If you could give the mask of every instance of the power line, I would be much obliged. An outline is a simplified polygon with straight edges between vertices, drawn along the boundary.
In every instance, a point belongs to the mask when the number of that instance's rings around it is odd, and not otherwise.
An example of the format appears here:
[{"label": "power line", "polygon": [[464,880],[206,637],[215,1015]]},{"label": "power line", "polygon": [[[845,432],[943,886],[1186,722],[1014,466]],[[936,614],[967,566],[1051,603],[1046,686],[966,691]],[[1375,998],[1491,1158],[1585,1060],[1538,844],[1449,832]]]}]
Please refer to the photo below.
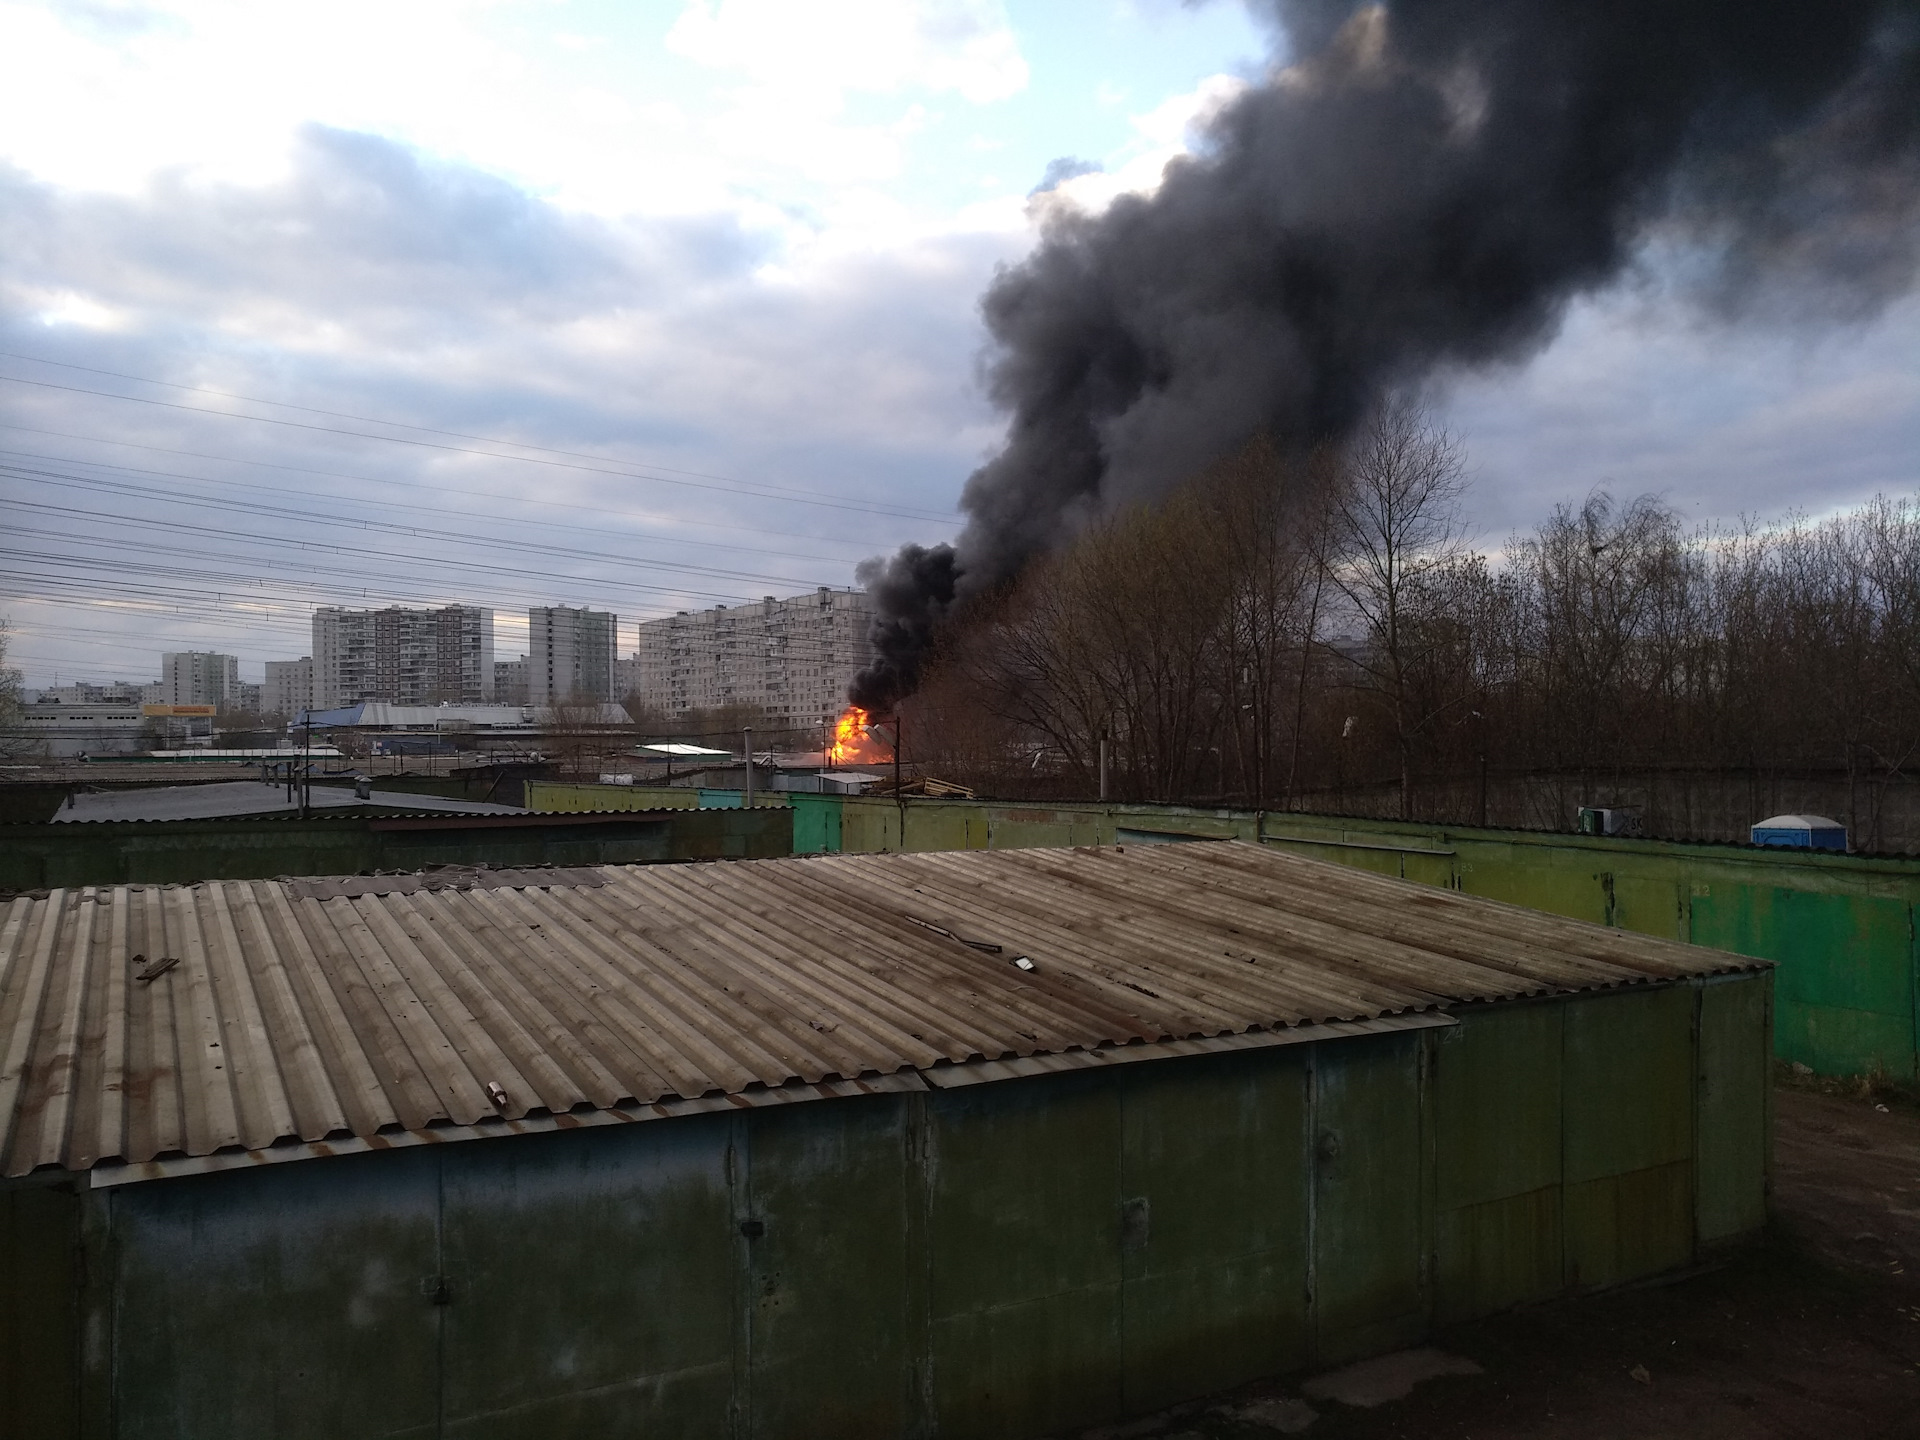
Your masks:
[{"label": "power line", "polygon": [[[262,484],[256,481],[225,480],[199,474],[112,464],[108,462],[28,451],[0,449],[0,455],[147,477],[184,481],[233,490],[283,496],[302,493]],[[768,549],[732,541],[711,541],[666,534],[649,533],[645,537],[651,542],[821,561],[827,563],[846,563],[854,557],[805,554],[801,552]],[[168,501],[199,499],[211,502],[211,497],[197,497],[179,490],[142,486],[93,475],[75,476],[62,472],[37,472],[44,476],[60,476],[42,483],[71,485],[77,483],[114,489],[122,493],[141,494]],[[470,518],[495,521],[517,527],[537,527],[606,537],[607,527],[541,520],[468,509],[462,512]],[[419,515],[418,504],[333,494],[326,498],[333,505],[365,506]],[[448,491],[442,487],[414,486],[408,487],[448,494],[512,500],[517,497],[495,497],[483,492]],[[637,518],[633,514],[594,507],[566,506],[625,519]],[[707,527],[702,528],[738,528],[747,534],[792,534],[749,527]],[[312,511],[295,512],[303,519],[315,518]],[[249,503],[245,508],[249,510],[268,508]],[[546,501],[523,501],[519,503],[546,505]],[[365,483],[388,485],[368,478]],[[9,462],[0,462],[0,469],[9,468]],[[405,482],[395,482],[391,486],[405,486]],[[0,503],[6,503],[6,497],[0,495]]]},{"label": "power line", "polygon": [[[448,529],[419,523],[354,517],[327,509],[303,509],[257,501],[244,502],[179,490],[170,490],[104,477],[41,469],[0,460],[0,475],[14,474],[50,489],[92,491],[154,501],[164,504],[210,509],[250,516],[277,516],[309,526],[434,538],[529,553],[543,553],[632,565],[726,573],[749,580],[770,579],[782,584],[795,583],[795,576],[764,576],[758,572],[730,572],[682,561],[652,560],[642,555],[610,553],[516,537],[509,538]],[[838,564],[838,558],[744,546],[706,546],[703,541],[692,544],[780,559]],[[44,502],[0,496],[0,504],[24,508],[51,508]],[[407,511],[403,505],[382,507]],[[100,516],[103,521],[122,517]],[[75,512],[97,515],[97,511]]]},{"label": "power line", "polygon": [[944,521],[953,518],[928,512],[820,498],[781,487],[740,488],[756,482],[738,482],[728,485],[674,476],[649,474],[635,470],[611,469],[565,460],[513,455],[409,437],[383,435],[268,416],[258,416],[194,406],[150,397],[122,395],[86,387],[0,374],[0,382],[87,395],[221,418],[250,421],[318,433],[326,433],[513,462],[717,492],[742,497],[902,518]]},{"label": "power line", "polygon": [[[511,447],[575,459],[606,461],[609,457],[463,432],[453,431],[272,400],[201,386],[193,386],[150,377],[80,365],[17,352],[0,352],[0,357],[149,384],[191,393],[203,394],[351,421]],[[811,496],[813,492],[759,482],[743,482],[727,476],[646,462],[628,462],[646,465],[647,469],[738,485],[759,485],[794,495]],[[952,518],[948,516],[928,515],[920,518]],[[202,413],[226,414],[231,412],[203,411]],[[107,396],[111,392],[86,391]],[[139,399],[135,397],[113,396],[112,398]]]},{"label": "power line", "polygon": [[[415,480],[360,475],[251,458],[243,458],[29,426],[0,419],[0,429],[182,457],[325,478],[349,480],[388,489],[406,489],[464,499],[483,499],[627,519],[653,519],[638,512],[586,505],[542,496],[536,499],[481,490],[432,485]],[[792,530],[718,523],[711,520],[673,516],[673,523],[690,525],[701,529],[763,535],[792,535]],[[65,457],[50,457],[63,463],[149,474],[134,467],[114,466],[107,462]],[[514,519],[509,523],[551,525],[560,528],[587,528],[550,521]],[[259,482],[219,481],[204,477],[193,477],[215,484],[243,486]],[[354,503],[380,504],[360,497],[353,497]],[[688,544],[716,542],[675,541]],[[817,540],[831,537],[807,536]]]}]

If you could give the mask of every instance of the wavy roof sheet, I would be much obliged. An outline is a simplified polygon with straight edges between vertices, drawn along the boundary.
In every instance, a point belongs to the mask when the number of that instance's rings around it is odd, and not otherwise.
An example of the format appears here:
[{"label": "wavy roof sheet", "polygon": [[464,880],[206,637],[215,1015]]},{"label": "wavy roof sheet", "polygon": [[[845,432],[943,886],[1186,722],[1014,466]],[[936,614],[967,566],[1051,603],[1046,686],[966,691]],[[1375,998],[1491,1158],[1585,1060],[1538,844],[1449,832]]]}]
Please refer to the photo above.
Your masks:
[{"label": "wavy roof sheet", "polygon": [[0,1173],[200,1157],[450,1138],[452,1127],[507,1128],[642,1118],[808,1087],[827,1095],[970,1064],[1074,1055],[1221,1037],[1416,1015],[1464,1002],[1627,985],[1758,966],[1761,962],[1568,920],[1239,843],[864,856],[523,873],[518,889],[458,875],[74,889],[12,900],[0,921]]}]

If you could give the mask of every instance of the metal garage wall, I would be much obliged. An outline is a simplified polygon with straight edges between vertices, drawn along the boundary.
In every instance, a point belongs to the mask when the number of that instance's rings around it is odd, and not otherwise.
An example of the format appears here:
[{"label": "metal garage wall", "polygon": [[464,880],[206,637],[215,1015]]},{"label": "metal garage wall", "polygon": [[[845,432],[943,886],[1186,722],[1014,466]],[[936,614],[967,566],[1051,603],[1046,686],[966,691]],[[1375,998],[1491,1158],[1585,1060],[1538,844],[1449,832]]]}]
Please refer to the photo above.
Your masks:
[{"label": "metal garage wall", "polygon": [[721,1435],[734,1391],[737,1304],[731,1281],[742,1260],[728,1181],[728,1149],[736,1126],[727,1118],[694,1117],[637,1131],[598,1129],[441,1149],[441,1234],[443,1435],[478,1440],[575,1435]]},{"label": "metal garage wall", "polygon": [[413,1435],[512,1440],[576,1433],[846,1440],[913,1435],[1008,1440],[1132,1415],[1248,1380],[1407,1344],[1432,1324],[1685,1264],[1699,1245],[1749,1232],[1764,1218],[1767,974],[1461,1009],[1458,1026],[1277,1046],[1041,1076],[328,1159],[119,1186],[87,1197],[110,1218],[113,1246],[94,1283],[114,1288],[109,1345],[116,1436],[185,1440]]},{"label": "metal garage wall", "polygon": [[114,1243],[111,1366],[113,1433],[117,1440],[245,1440],[343,1440],[347,1437],[434,1433],[439,1420],[439,1306],[433,1305],[431,1283],[438,1272],[439,1155],[403,1152],[166,1181],[109,1191]]},{"label": "metal garage wall", "polygon": [[0,1440],[35,1440],[74,1433],[79,1408],[79,1334],[77,1306],[70,1302],[79,1288],[80,1203],[73,1187],[31,1183],[0,1188]]}]

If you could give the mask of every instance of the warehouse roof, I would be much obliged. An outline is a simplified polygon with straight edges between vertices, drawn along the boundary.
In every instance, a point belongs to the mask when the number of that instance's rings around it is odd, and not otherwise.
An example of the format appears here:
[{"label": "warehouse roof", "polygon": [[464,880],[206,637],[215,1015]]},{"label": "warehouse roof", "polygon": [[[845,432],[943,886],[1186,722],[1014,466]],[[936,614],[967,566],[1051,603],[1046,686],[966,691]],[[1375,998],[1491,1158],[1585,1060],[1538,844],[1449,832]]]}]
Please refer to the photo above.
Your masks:
[{"label": "warehouse roof", "polygon": [[522,874],[524,889],[479,885],[471,875],[257,881],[68,890],[12,900],[0,925],[0,1173],[100,1167],[95,1183],[219,1165],[872,1090],[907,1088],[1080,1064],[1428,1022],[1453,1003],[1655,982],[1763,963],[1420,886],[1236,842],[1180,846],[853,856]]}]

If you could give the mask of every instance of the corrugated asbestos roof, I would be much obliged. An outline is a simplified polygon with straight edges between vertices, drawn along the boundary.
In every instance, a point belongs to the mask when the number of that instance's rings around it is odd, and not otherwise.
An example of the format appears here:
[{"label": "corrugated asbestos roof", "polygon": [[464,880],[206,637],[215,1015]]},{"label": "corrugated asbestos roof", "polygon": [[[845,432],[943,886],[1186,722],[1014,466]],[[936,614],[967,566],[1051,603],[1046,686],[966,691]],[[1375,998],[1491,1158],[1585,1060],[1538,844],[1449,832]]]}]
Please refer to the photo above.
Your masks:
[{"label": "corrugated asbestos roof", "polygon": [[144,1165],[174,1157],[253,1159],[621,1119],[953,1079],[956,1064],[1016,1075],[1071,1059],[1118,1059],[1112,1048],[1276,1033],[1277,1040],[1346,1033],[1463,1002],[1624,985],[1758,966],[1761,962],[1564,919],[1237,843],[789,859],[526,874],[527,888],[422,887],[399,876],[342,883],[257,881],[67,890],[10,902],[0,933],[0,1172]]}]

